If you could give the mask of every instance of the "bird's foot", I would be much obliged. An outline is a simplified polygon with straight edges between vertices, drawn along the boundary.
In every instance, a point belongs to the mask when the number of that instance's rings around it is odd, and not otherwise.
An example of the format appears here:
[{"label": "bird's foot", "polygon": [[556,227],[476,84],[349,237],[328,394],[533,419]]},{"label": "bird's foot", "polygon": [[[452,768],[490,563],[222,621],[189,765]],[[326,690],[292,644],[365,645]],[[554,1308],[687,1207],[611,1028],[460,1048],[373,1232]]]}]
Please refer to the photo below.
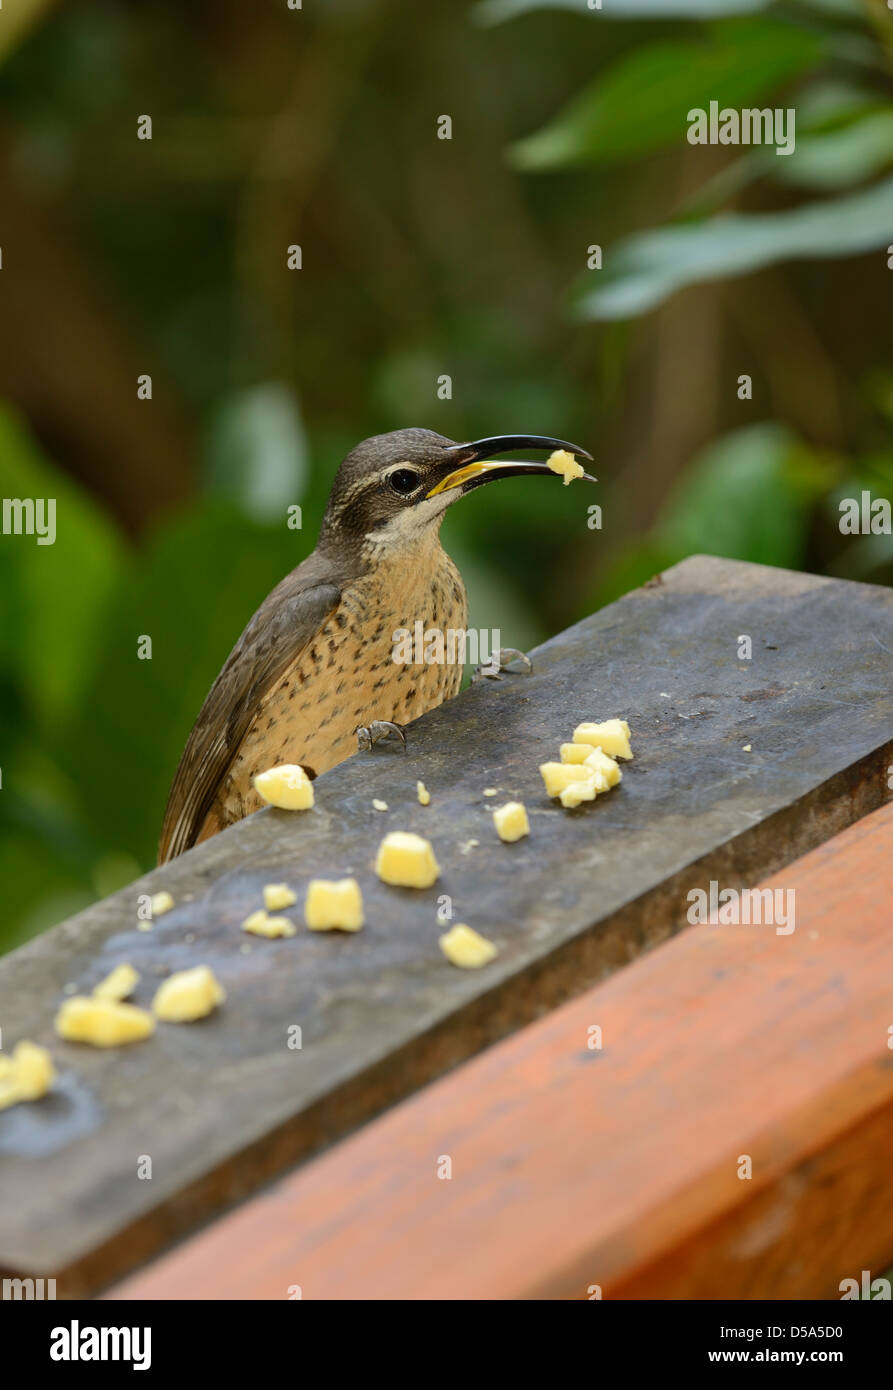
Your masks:
[{"label": "bird's foot", "polygon": [[406,740],[404,729],[399,725],[389,720],[374,720],[367,726],[359,726],[356,731],[358,751],[371,751],[377,743],[383,740],[393,733],[399,737],[405,748]]},{"label": "bird's foot", "polygon": [[496,680],[502,679],[501,671],[510,669],[515,663],[523,663],[527,674],[532,673],[532,664],[528,656],[517,649],[509,648],[501,648],[492,660],[485,665],[478,665],[473,674],[471,682],[475,682],[483,677]]}]

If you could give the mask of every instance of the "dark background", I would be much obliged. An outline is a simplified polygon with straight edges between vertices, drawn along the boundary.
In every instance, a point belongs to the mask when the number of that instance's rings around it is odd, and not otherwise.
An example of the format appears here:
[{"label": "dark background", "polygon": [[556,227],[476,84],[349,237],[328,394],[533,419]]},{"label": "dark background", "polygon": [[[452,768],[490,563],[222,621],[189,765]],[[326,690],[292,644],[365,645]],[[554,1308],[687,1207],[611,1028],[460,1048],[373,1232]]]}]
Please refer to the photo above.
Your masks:
[{"label": "dark background", "polygon": [[[591,449],[601,486],[589,495],[538,479],[482,491],[448,516],[443,537],[469,583],[473,624],[500,627],[505,644],[529,647],[686,554],[700,550],[887,584],[893,580],[893,538],[839,533],[839,498],[892,493],[893,383],[889,246],[893,241],[893,15],[882,0],[605,0],[605,13],[588,13],[584,0],[491,0],[485,5],[369,0],[307,0],[299,13],[282,1],[18,2],[0,13],[0,496],[57,498],[57,544],[0,535],[0,950],[127,882],[152,864],[168,783],[206,690],[246,620],[275,582],[310,551],[336,463],[361,437],[418,424],[458,439],[516,430],[561,435]],[[797,108],[797,153],[688,145],[686,112],[709,103]],[[764,264],[747,262],[757,234],[729,217],[758,217]],[[585,503],[602,504],[603,529],[587,529]],[[286,507],[301,504],[304,530],[287,529]],[[589,245],[603,246],[604,269],[586,270]],[[152,401],[137,400],[137,377],[152,375]],[[137,118],[152,116],[153,140],[137,140]],[[753,400],[738,399],[738,376],[753,376]],[[291,243],[303,247],[302,271],[285,265]],[[437,399],[440,375],[452,377],[453,400]],[[136,657],[142,635],[153,638],[152,661]],[[436,138],[442,114],[452,117],[452,140]]]}]

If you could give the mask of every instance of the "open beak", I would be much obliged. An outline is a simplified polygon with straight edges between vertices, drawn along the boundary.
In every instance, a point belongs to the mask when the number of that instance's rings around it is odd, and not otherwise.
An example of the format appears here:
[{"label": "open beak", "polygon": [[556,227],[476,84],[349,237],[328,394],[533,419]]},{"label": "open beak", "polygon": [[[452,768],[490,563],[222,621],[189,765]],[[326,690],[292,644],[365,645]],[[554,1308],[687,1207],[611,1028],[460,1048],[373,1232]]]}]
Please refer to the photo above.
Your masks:
[{"label": "open beak", "polygon": [[[563,450],[591,461],[591,455],[580,447],[566,441],[549,437],[526,435],[503,435],[452,446],[443,453],[448,472],[426,495],[426,499],[461,486],[465,492],[493,479],[534,474],[546,475],[554,473],[546,463],[509,460],[495,460],[492,456],[520,449],[546,449],[550,451]],[[590,482],[598,481],[585,472],[581,477]]]}]

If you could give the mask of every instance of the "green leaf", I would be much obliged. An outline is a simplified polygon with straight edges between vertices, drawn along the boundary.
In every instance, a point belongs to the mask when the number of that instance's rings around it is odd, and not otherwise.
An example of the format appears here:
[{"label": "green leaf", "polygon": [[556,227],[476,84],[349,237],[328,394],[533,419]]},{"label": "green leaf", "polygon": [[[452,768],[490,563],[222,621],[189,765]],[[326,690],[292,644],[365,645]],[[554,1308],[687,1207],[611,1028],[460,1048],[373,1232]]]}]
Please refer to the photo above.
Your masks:
[{"label": "green leaf", "polygon": [[[686,198],[681,210],[684,216],[704,217],[738,194],[757,179],[769,175],[782,182],[811,184],[810,172],[814,164],[812,136],[828,136],[889,112],[890,108],[879,102],[877,94],[853,83],[820,79],[798,94],[796,113],[796,147],[790,156],[777,156],[774,147],[754,148],[723,168]],[[828,144],[827,178],[821,168],[815,176],[815,186],[822,188],[843,187],[856,183],[883,167],[883,160],[878,160],[872,169],[867,158],[861,165],[858,150],[851,165],[837,157],[837,146]],[[877,137],[875,131],[869,131],[868,142],[873,145]],[[803,178],[799,179],[798,172],[804,151]]]},{"label": "green leaf", "polygon": [[561,10],[599,19],[704,19],[754,13],[768,8],[775,0],[602,0],[602,9],[589,7],[586,0],[484,0],[474,10],[474,17],[481,24],[494,25],[533,11],[544,10]]},{"label": "green leaf", "polygon": [[50,728],[77,706],[88,681],[96,648],[101,638],[104,615],[124,568],[124,547],[113,525],[90,497],[43,459],[13,411],[0,405],[0,497],[55,503],[55,539],[52,544],[38,544],[37,535],[17,534],[0,535],[0,665],[5,665],[40,725]]},{"label": "green leaf", "polygon": [[[699,282],[742,275],[771,264],[792,259],[839,258],[877,249],[893,240],[893,177],[850,197],[809,204],[796,210],[763,215],[723,214],[694,225],[673,226],[632,236],[606,255],[604,271],[591,273],[576,302],[575,317],[600,320],[629,318],[651,310],[681,288]],[[592,289],[592,275],[598,280]]]},{"label": "green leaf", "polygon": [[812,66],[821,54],[824,40],[808,31],[766,20],[743,20],[717,27],[708,38],[689,41],[660,41],[627,54],[589,85],[545,128],[515,145],[510,153],[516,167],[530,171],[582,164],[607,164],[639,156],[685,140],[688,112],[694,108],[707,109],[714,99],[723,106],[743,107]]},{"label": "green leaf", "polygon": [[797,567],[802,559],[810,512],[815,500],[834,481],[829,461],[803,448],[781,425],[762,423],[736,432],[711,445],[690,465],[671,496],[654,537],[669,552],[680,556],[702,552],[783,567]]},{"label": "green leaf", "polygon": [[289,505],[298,503],[303,493],[307,470],[307,445],[298,402],[288,387],[274,382],[253,387],[229,398],[219,411],[211,428],[206,468],[209,489],[214,495],[234,501],[247,516],[259,522],[277,522],[284,519]]},{"label": "green leaf", "polygon": [[0,849],[0,881],[4,886],[4,908],[0,926],[0,954],[13,948],[68,916],[80,911],[95,901],[95,894],[78,873],[54,854],[40,835],[32,832],[9,830],[5,827]]},{"label": "green leaf", "polygon": [[764,151],[761,163],[763,172],[770,172],[787,183],[820,190],[830,190],[852,186],[882,171],[893,161],[893,108],[873,113],[844,127],[828,133],[798,137],[795,149],[791,156],[773,163],[771,155]]},{"label": "green leaf", "polygon": [[[201,510],[181,514],[160,529],[120,587],[106,626],[105,639],[78,721],[60,736],[53,753],[80,793],[82,815],[97,843],[109,851],[127,851],[148,867],[153,861],[167,793],[187,736],[212,682],[251,614],[278,581],[304,558],[312,546],[311,535],[289,530],[284,520],[276,528],[262,528],[226,507],[204,503]],[[145,635],[152,638],[151,659],[138,658],[138,640]]]},{"label": "green leaf", "polygon": [[798,134],[802,132],[816,133],[836,128],[864,115],[870,110],[883,109],[883,104],[876,91],[860,83],[835,77],[831,78],[820,77],[802,90],[798,95],[796,125]]}]

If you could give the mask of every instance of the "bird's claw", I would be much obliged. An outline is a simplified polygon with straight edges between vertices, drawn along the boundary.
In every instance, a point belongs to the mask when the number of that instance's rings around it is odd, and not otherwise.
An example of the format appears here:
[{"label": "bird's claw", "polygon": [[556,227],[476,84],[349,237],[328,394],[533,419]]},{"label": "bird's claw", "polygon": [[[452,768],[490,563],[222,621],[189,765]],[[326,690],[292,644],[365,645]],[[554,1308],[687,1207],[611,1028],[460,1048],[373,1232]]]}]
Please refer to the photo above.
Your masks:
[{"label": "bird's claw", "polygon": [[404,748],[406,744],[406,738],[404,730],[401,726],[391,721],[383,720],[374,720],[367,726],[359,726],[356,731],[358,751],[371,751],[377,743],[383,740],[393,733],[398,735]]},{"label": "bird's claw", "polygon": [[486,665],[477,665],[472,677],[473,682],[485,677],[494,680],[502,680],[501,671],[508,668],[513,662],[521,662],[525,665],[527,674],[532,673],[532,664],[529,657],[518,649],[508,648],[501,648],[496,655],[494,660]]}]

